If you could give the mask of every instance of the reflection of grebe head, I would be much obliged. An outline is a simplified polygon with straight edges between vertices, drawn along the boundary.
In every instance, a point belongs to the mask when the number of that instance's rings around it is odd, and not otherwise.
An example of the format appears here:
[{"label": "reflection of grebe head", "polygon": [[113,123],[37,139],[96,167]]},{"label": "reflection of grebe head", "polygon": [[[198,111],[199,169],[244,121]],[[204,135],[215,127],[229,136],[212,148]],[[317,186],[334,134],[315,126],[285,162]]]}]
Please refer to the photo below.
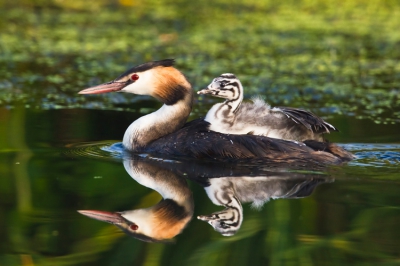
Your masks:
[{"label": "reflection of grebe head", "polygon": [[208,222],[216,231],[220,233],[224,236],[231,236],[237,233],[237,232],[241,226],[242,220],[242,213],[238,209],[232,208],[227,208],[221,211],[213,213],[209,215],[201,215],[196,218]]},{"label": "reflection of grebe head", "polygon": [[237,197],[233,196],[229,205],[225,205],[226,207],[223,211],[215,212],[209,215],[201,215],[196,218],[207,222],[218,232],[225,236],[231,236],[237,233],[237,232],[241,226],[243,219],[243,209],[241,204]]},{"label": "reflection of grebe head", "polygon": [[164,241],[172,238],[181,232],[185,226],[191,219],[191,214],[187,212],[184,208],[172,200],[166,199],[161,201],[153,207],[142,209],[132,210],[121,212],[108,212],[93,210],[82,210],[78,212],[91,218],[110,223],[116,225],[128,234],[143,241],[152,242]]}]

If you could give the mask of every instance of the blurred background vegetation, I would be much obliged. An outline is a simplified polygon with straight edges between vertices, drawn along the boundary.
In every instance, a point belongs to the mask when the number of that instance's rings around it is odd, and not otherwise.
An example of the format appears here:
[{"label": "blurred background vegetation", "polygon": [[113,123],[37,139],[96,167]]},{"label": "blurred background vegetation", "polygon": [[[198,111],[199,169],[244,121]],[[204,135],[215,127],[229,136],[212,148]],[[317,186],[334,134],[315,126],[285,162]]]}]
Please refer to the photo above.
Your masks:
[{"label": "blurred background vegetation", "polygon": [[[107,162],[82,156],[64,156],[65,145],[90,140],[118,139],[132,119],[157,108],[160,104],[146,98],[123,94],[112,94],[86,97],[75,94],[81,89],[113,79],[129,67],[151,60],[175,58],[179,69],[187,75],[195,90],[203,88],[215,77],[226,72],[233,72],[243,81],[247,98],[258,93],[272,105],[285,105],[309,109],[338,124],[342,135],[335,137],[344,142],[398,142],[400,111],[400,2],[396,0],[284,0],[206,0],[198,1],[176,0],[100,0],[94,1],[72,0],[0,0],[0,181],[0,265],[154,265],[246,265],[322,265],[364,264],[398,265],[400,254],[398,179],[399,153],[382,146],[382,152],[367,154],[353,165],[343,169],[333,169],[334,183],[321,186],[312,197],[294,201],[277,200],[269,202],[260,213],[245,206],[245,220],[241,230],[234,238],[223,238],[204,223],[193,221],[174,245],[148,244],[126,237],[111,226],[78,216],[75,209],[92,208],[117,211],[154,203],[159,199],[156,193],[138,185],[125,173],[120,162]],[[192,185],[198,215],[217,210],[209,201],[202,187]],[[194,108],[193,117],[205,114],[215,99],[199,98]]]},{"label": "blurred background vegetation", "polygon": [[245,0],[191,1],[151,0],[147,1],[133,0],[66,1],[62,0],[1,0],[0,5],[0,106],[11,106],[17,102],[36,108],[61,108],[90,107],[127,110],[131,108],[129,96],[119,94],[94,97],[77,97],[76,92],[85,87],[113,79],[127,68],[146,61],[167,58],[175,58],[178,66],[189,78],[196,90],[205,86],[216,76],[226,72],[233,72],[243,81],[247,95],[260,94],[273,105],[289,105],[307,108],[326,115],[335,114],[353,115],[359,119],[367,118],[379,123],[395,123],[399,121],[400,47],[400,2],[395,0],[351,0],[339,2],[333,0],[271,1]]}]

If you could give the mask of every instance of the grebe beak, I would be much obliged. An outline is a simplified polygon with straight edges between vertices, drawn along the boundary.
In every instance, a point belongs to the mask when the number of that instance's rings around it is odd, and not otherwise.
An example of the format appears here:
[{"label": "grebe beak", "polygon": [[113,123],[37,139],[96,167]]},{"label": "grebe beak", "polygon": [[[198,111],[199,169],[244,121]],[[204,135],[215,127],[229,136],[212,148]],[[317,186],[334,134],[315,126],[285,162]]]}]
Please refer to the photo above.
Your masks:
[{"label": "grebe beak", "polygon": [[77,93],[80,94],[98,94],[112,92],[119,91],[124,88],[127,84],[126,82],[122,82],[113,81],[106,83],[92,87],[85,89]]},{"label": "grebe beak", "polygon": [[125,219],[118,213],[114,212],[110,212],[95,210],[78,210],[79,213],[88,217],[105,222],[113,224],[119,224],[126,223]]}]

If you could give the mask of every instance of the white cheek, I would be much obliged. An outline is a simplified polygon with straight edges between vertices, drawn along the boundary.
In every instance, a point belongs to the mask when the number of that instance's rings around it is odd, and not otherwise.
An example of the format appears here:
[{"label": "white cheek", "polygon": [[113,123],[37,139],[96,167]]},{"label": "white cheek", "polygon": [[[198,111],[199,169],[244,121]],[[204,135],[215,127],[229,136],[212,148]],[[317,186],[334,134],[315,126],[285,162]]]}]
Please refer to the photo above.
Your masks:
[{"label": "white cheek", "polygon": [[121,214],[121,216],[130,221],[133,222],[138,225],[138,230],[135,232],[144,234],[148,236],[152,236],[152,232],[153,230],[151,221],[153,217],[152,215],[153,215],[150,208],[146,208],[148,209],[142,209],[132,210],[126,211]]},{"label": "white cheek", "polygon": [[140,95],[151,95],[153,90],[154,90],[154,75],[152,70],[147,71],[142,73],[138,73],[139,77],[140,78],[133,83],[123,88],[121,91],[122,92],[132,93]]}]

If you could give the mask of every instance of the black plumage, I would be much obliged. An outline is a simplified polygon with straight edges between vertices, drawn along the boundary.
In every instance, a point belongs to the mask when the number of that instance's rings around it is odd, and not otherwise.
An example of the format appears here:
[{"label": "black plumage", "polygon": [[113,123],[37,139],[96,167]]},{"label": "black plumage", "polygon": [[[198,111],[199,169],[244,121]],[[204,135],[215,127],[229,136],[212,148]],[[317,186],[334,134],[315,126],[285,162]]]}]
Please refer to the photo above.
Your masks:
[{"label": "black plumage", "polygon": [[321,118],[312,113],[312,112],[301,109],[294,108],[288,107],[275,107],[280,109],[288,118],[292,119],[295,123],[300,124],[306,127],[307,129],[319,134],[322,133],[330,133],[330,131],[339,131],[334,127],[326,122]]},{"label": "black plumage", "polygon": [[316,163],[317,164],[339,164],[351,160],[354,156],[340,147],[330,143],[324,143],[319,146],[298,142],[288,141],[253,135],[236,135],[224,134],[208,130],[209,123],[201,119],[197,119],[183,125],[184,127],[171,134],[162,137],[150,143],[139,152],[168,156],[172,156],[201,159],[225,162],[261,163],[276,163],[281,162],[287,164],[295,163],[296,165]]}]

